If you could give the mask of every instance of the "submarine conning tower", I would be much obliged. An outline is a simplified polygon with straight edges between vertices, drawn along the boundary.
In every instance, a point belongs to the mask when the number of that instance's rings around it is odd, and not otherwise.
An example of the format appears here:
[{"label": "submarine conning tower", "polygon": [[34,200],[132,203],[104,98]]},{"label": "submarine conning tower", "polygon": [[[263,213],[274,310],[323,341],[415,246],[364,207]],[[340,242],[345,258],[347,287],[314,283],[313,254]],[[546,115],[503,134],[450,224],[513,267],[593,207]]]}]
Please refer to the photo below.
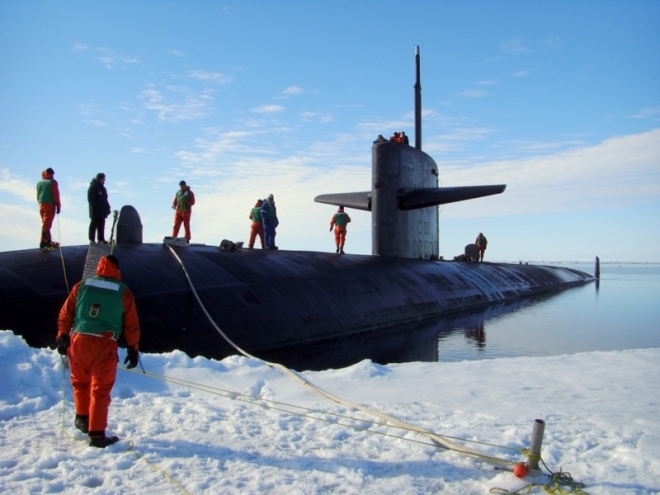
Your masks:
[{"label": "submarine conning tower", "polygon": [[316,202],[343,206],[372,212],[372,255],[417,259],[439,259],[439,218],[437,206],[444,204],[503,193],[505,185],[468,186],[462,187],[439,187],[439,172],[435,161],[422,151],[421,134],[421,94],[419,45],[416,50],[416,82],[414,86],[415,128],[415,147],[393,142],[375,142],[372,147],[372,182],[370,191],[362,192],[325,194],[315,197]]},{"label": "submarine conning tower", "polygon": [[376,255],[407,258],[437,259],[439,255],[439,239],[438,210],[436,206],[409,210],[405,209],[405,199],[411,191],[438,188],[438,174],[436,164],[430,156],[412,147],[394,143],[373,144],[372,153],[372,254]]}]

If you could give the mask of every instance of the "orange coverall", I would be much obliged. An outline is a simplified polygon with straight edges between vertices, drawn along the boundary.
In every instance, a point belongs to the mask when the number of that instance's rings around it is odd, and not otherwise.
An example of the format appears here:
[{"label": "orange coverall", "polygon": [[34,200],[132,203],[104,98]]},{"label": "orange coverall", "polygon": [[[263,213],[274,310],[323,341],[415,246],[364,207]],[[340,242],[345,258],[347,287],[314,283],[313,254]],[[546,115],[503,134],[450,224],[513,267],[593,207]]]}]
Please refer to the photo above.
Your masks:
[{"label": "orange coverall", "polygon": [[[89,432],[104,432],[107,426],[108,410],[111,400],[111,391],[115,383],[118,354],[117,342],[111,329],[101,335],[71,332],[73,326],[78,293],[82,282],[77,282],[59,312],[57,338],[72,333],[68,353],[74,402],[76,413],[81,416],[89,416]],[[121,303],[123,307],[123,330],[127,345],[132,346],[137,350],[140,336],[139,322],[133,295],[127,287],[123,291]],[[121,271],[111,261],[102,256],[96,271],[96,276],[108,279],[121,280]]]},{"label": "orange coverall", "polygon": [[263,204],[263,200],[259,200],[255,203],[255,207],[250,211],[248,218],[252,221],[251,224],[248,245],[249,248],[253,248],[257,236],[259,237],[262,249],[265,247],[264,240],[264,231],[262,221],[260,214],[260,209]]},{"label": "orange coverall", "polygon": [[59,188],[58,184],[53,175],[45,170],[42,173],[42,180],[51,180],[51,193],[53,202],[45,202],[43,203],[39,201],[39,196],[37,193],[37,199],[39,203],[39,211],[42,222],[41,242],[46,243],[51,242],[51,236],[50,232],[56,214],[57,208],[61,206]]},{"label": "orange coverall", "polygon": [[182,223],[184,228],[184,236],[189,242],[191,239],[190,221],[192,212],[191,208],[195,203],[195,197],[190,187],[186,185],[175,195],[171,208],[175,209],[174,224],[173,226],[172,237],[177,237]]}]

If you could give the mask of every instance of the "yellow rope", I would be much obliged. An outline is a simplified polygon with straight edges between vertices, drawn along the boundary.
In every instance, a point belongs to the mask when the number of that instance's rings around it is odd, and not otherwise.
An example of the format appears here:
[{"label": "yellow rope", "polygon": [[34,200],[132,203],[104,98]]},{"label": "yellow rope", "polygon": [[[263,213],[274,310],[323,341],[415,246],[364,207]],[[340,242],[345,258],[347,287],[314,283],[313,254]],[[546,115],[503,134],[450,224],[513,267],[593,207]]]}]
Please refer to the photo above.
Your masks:
[{"label": "yellow rope", "polygon": [[179,489],[183,493],[187,495],[192,495],[187,490],[164,469],[151,462],[142,455],[133,449],[134,445],[133,442],[129,442],[129,446],[126,451],[134,454],[138,460],[142,460],[146,462],[150,467],[156,471],[161,473],[168,481]]},{"label": "yellow rope", "polygon": [[[68,362],[66,358],[60,355],[62,363],[62,417],[61,430],[63,435],[75,441],[83,441],[87,440],[87,436],[83,438],[71,435],[66,429],[66,370],[68,367]],[[153,469],[161,473],[169,482],[177,487],[180,491],[186,495],[192,495],[165,470],[148,460],[134,449],[134,443],[129,440],[129,445],[125,452],[130,452],[135,455],[138,460],[143,460]]]}]

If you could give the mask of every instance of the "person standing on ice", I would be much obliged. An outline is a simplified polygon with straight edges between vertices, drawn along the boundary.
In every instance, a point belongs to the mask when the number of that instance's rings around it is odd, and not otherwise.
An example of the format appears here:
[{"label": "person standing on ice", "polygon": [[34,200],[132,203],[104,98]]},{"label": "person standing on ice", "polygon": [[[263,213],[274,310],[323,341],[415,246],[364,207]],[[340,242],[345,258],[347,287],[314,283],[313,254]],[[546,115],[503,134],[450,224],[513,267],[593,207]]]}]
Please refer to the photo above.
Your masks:
[{"label": "person standing on ice", "polygon": [[260,212],[264,231],[265,249],[277,250],[278,248],[275,244],[276,229],[279,223],[273,194],[269,194],[267,198],[262,204]]},{"label": "person standing on ice", "polygon": [[55,171],[50,167],[42,172],[42,180],[37,183],[36,188],[36,195],[39,206],[39,210],[42,221],[42,225],[40,245],[40,249],[45,250],[52,250],[56,248],[58,244],[53,242],[50,231],[55,215],[60,213],[61,207],[60,197],[58,184],[54,177]]},{"label": "person standing on ice", "polygon": [[336,252],[339,253],[344,254],[344,249],[345,239],[347,232],[347,223],[351,222],[349,215],[344,212],[344,206],[339,206],[337,211],[331,219],[330,226],[330,231],[332,232],[334,226],[334,232],[336,248]]},{"label": "person standing on ice", "polygon": [[111,214],[111,208],[108,199],[108,194],[104,185],[106,178],[105,173],[98,173],[91,181],[88,190],[88,198],[90,223],[88,231],[89,242],[94,243],[96,239],[99,243],[106,244],[104,231],[106,218]]},{"label": "person standing on ice", "polygon": [[481,262],[483,262],[484,254],[487,247],[488,242],[485,236],[480,232],[477,237],[475,241],[475,243],[479,249],[480,259]]},{"label": "person standing on ice", "polygon": [[259,237],[262,249],[266,248],[265,247],[264,240],[264,231],[261,216],[261,208],[263,204],[263,200],[259,199],[251,210],[248,218],[251,220],[251,225],[248,244],[248,248],[252,249],[254,246],[257,235]]},{"label": "person standing on ice", "polygon": [[184,227],[184,236],[189,244],[191,237],[190,222],[192,210],[192,207],[195,203],[195,196],[191,189],[183,179],[179,184],[180,188],[176,193],[172,203],[172,207],[175,211],[174,224],[172,233],[172,237],[177,237],[182,223]]},{"label": "person standing on ice", "polygon": [[118,357],[118,339],[123,331],[127,345],[127,354],[124,362],[129,370],[137,366],[139,360],[138,343],[141,336],[136,306],[132,292],[121,280],[118,260],[113,254],[100,258],[95,276],[76,283],[61,309],[58,318],[57,351],[62,355],[68,356],[76,415],[73,425],[82,432],[88,434],[90,446],[100,448],[116,443],[119,439],[115,436],[106,437],[108,410],[111,401],[111,392],[115,382]]}]

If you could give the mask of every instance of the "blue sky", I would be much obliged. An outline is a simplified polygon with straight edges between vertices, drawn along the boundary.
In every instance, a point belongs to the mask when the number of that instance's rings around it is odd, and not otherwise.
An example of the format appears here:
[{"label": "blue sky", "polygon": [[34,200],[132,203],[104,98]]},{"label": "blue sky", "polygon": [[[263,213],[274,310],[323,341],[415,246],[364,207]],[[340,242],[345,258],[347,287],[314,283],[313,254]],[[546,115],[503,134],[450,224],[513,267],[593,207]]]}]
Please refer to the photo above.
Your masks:
[{"label": "blue sky", "polygon": [[[404,129],[413,139],[414,49],[419,44],[422,58],[423,149],[437,161],[442,186],[506,183],[508,189],[502,195],[443,206],[440,216],[440,254],[451,259],[482,230],[489,239],[488,260],[524,260],[660,260],[660,1],[463,2],[149,1],[77,2],[67,1],[0,2],[0,251],[38,247],[40,226],[34,188],[43,168],[54,167],[64,205],[52,232],[65,246],[87,243],[87,186],[96,172],[105,172],[112,209],[131,203],[141,213],[145,242],[158,242],[172,231],[171,201],[180,179],[188,181],[197,197],[192,220],[193,241],[216,245],[223,239],[247,240],[249,228],[248,214],[256,199],[274,193],[281,222],[276,243],[283,249],[330,251],[335,247],[327,226],[335,208],[312,202],[317,194],[370,190],[371,143],[377,135]],[[346,252],[371,253],[371,218],[368,212],[352,211]]]}]

